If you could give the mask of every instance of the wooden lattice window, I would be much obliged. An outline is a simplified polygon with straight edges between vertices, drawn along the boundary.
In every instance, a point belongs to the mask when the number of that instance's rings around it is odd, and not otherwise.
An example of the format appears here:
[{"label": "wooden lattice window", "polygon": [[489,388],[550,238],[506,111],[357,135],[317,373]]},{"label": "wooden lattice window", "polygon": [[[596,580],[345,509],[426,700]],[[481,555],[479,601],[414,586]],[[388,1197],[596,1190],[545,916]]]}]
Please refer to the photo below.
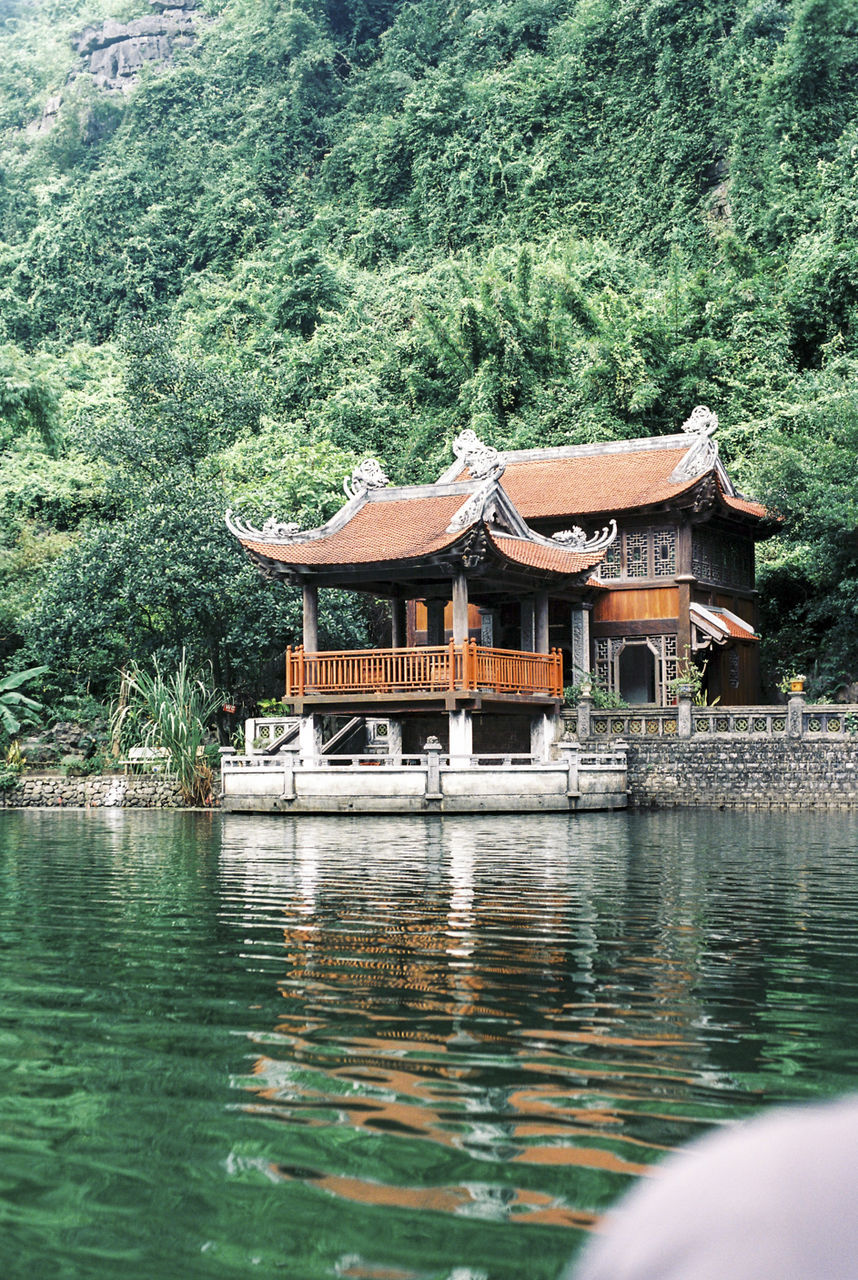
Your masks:
[{"label": "wooden lattice window", "polygon": [[626,533],[625,538],[626,562],[626,577],[631,578],[646,578],[650,576],[649,567],[649,535],[645,532],[640,533]]},{"label": "wooden lattice window", "polygon": [[676,532],[672,528],[653,530],[629,531],[619,534],[617,540],[608,550],[598,570],[598,576],[603,581],[613,581],[621,579],[641,580],[676,576]]},{"label": "wooden lattice window", "polygon": [[619,537],[616,542],[607,549],[604,559],[599,566],[599,577],[603,580],[612,580],[621,578],[621,551],[622,541]]},{"label": "wooden lattice window", "polygon": [[753,545],[749,539],[704,529],[694,529],[692,549],[692,571],[698,579],[718,585],[727,586],[752,587],[754,574],[753,561]]},{"label": "wooden lattice window", "polygon": [[676,535],[674,530],[670,529],[653,530],[653,577],[673,577],[676,572]]}]

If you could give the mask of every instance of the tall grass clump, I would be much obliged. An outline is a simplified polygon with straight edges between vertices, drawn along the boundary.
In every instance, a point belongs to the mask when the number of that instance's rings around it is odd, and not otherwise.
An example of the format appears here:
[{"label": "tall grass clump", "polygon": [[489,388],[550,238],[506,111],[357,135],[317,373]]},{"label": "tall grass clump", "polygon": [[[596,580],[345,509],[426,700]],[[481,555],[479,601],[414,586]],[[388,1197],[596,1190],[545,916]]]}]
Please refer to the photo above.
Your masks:
[{"label": "tall grass clump", "polygon": [[200,672],[190,669],[184,649],[177,669],[170,673],[163,672],[157,659],[153,660],[151,672],[134,663],[124,672],[122,693],[113,714],[114,741],[119,741],[126,747],[133,745],[166,751],[171,771],[177,779],[185,802],[192,804],[205,804],[211,801],[212,772],[204,756],[203,748],[208,728],[221,701],[221,694],[207,683]]}]

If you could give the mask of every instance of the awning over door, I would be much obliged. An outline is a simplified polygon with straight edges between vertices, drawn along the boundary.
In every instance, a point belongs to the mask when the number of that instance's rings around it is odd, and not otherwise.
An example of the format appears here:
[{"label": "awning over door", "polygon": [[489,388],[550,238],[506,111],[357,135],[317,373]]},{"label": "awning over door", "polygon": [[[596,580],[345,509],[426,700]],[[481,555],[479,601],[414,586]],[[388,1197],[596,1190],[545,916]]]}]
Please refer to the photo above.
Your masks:
[{"label": "awning over door", "polygon": [[695,652],[709,648],[714,644],[720,647],[727,645],[732,639],[750,642],[758,641],[759,637],[750,624],[726,608],[692,603],[689,610],[692,627],[692,647]]}]

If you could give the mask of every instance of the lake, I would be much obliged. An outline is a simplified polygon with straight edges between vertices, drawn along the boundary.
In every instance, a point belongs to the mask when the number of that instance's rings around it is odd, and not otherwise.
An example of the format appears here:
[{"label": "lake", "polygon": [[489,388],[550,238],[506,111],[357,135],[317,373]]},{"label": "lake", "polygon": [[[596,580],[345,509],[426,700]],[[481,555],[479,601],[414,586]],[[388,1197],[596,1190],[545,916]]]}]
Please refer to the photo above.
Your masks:
[{"label": "lake", "polygon": [[695,812],[447,818],[303,818],[132,811],[0,812],[0,1271],[6,1280],[187,1280],[254,1276],[306,1280],[553,1280],[601,1211],[676,1144],[775,1102],[838,1094],[858,1084],[858,820],[856,816]]}]

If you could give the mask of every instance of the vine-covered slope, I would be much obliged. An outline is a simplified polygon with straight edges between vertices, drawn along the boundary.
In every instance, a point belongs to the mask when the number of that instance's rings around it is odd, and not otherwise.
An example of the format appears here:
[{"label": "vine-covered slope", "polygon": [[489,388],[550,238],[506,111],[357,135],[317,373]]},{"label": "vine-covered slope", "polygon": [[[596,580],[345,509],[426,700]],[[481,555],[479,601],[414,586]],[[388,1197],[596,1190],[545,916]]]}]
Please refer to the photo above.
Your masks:
[{"label": "vine-covered slope", "polygon": [[[767,549],[761,575],[773,663],[814,669],[821,689],[858,672],[858,551],[853,475],[858,444],[858,15],[852,0],[240,0],[158,0],[0,0],[0,645],[7,661],[49,661],[57,687],[107,690],[121,661],[187,645],[229,685],[251,681],[296,624],[294,601],[253,579],[218,523],[226,502],[311,520],[331,509],[342,474],[357,454],[378,453],[396,480],[432,477],[463,425],[498,445],[557,443],[674,431],[697,402],[719,413],[721,448],[737,477],[785,513],[788,533]],[[359,638],[373,619],[335,599],[328,616],[331,639]]]}]

